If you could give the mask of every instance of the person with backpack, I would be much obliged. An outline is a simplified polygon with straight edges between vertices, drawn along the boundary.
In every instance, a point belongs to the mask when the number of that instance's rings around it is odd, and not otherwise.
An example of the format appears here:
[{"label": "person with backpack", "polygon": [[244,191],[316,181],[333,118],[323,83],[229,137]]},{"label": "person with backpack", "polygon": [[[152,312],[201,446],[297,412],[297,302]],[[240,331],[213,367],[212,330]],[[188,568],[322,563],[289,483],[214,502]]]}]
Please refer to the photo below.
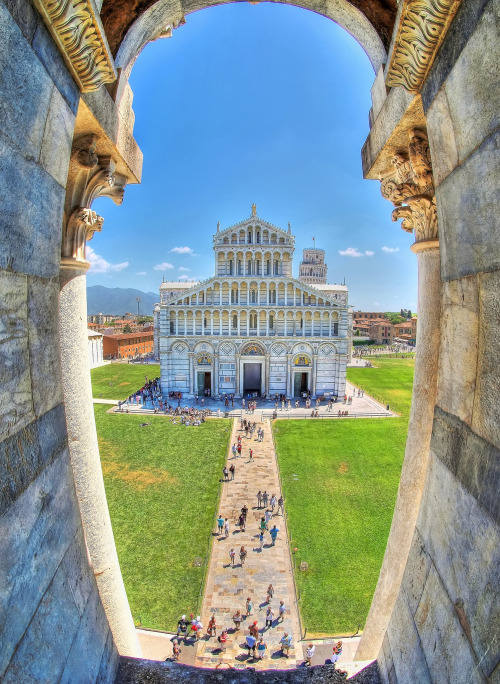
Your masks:
[{"label": "person with backpack", "polygon": [[247,557],[247,552],[244,546],[241,546],[239,554],[241,566],[243,566]]}]

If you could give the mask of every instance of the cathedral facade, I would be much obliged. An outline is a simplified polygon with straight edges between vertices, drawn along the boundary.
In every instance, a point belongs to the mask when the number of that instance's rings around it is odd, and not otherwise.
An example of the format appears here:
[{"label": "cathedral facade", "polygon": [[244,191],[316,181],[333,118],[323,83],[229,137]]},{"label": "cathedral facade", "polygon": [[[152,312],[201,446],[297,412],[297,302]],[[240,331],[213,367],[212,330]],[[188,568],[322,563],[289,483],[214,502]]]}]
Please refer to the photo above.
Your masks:
[{"label": "cathedral facade", "polygon": [[290,229],[283,230],[259,218],[254,204],[250,218],[223,230],[218,226],[213,241],[215,256],[215,276],[199,283],[163,282],[160,288],[160,306],[156,314],[162,393],[178,392],[187,397],[231,395],[238,397],[284,395],[288,397],[313,396],[343,396],[345,392],[346,366],[350,349],[350,321],[347,286],[327,284],[323,250],[304,250],[304,261],[313,262],[317,275],[316,281],[311,268],[303,280],[292,277],[293,254],[295,241]]}]

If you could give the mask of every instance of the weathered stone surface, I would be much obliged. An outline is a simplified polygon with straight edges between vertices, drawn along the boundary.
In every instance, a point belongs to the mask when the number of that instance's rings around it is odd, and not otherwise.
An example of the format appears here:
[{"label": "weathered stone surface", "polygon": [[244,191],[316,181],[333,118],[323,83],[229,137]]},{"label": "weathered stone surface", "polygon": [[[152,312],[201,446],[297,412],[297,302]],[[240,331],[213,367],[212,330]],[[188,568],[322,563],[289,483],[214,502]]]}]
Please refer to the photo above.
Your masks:
[{"label": "weathered stone surface", "polygon": [[37,26],[40,20],[39,16],[31,3],[27,0],[5,0],[5,5],[12,15],[13,18],[18,25],[24,36],[30,44]]},{"label": "weathered stone surface", "polygon": [[419,636],[403,592],[400,591],[395,606],[387,632],[390,645],[396,678],[398,684],[409,684],[416,681],[420,684],[431,683],[432,679],[426,663],[425,657],[420,646]]},{"label": "weathered stone surface", "polygon": [[441,276],[443,280],[451,280],[474,274],[500,269],[500,243],[498,239],[498,229],[500,198],[500,167],[498,163],[500,143],[500,129],[488,139],[460,166],[455,169],[441,184],[436,190],[439,229],[442,258]]},{"label": "weathered stone surface", "polygon": [[25,276],[0,270],[0,431],[1,439],[5,439],[33,420],[33,413],[31,399],[31,384],[28,348],[27,300],[27,281]]},{"label": "weathered stone surface", "polygon": [[[40,651],[44,645],[43,638],[34,646],[36,640],[32,622],[33,616],[78,529],[79,524],[78,509],[72,483],[72,475],[67,450],[44,470],[34,482],[17,499],[3,515],[0,521],[0,547],[9,551],[0,555],[0,678],[16,650],[16,660],[9,678],[1,681],[12,681],[17,684],[21,681],[58,681],[50,678],[30,680],[27,674],[23,677],[19,675],[33,658],[37,659]],[[59,648],[59,658],[53,656],[55,661],[60,661],[65,639],[61,631],[65,629],[64,618],[65,607],[61,606],[58,619],[60,625],[47,635],[47,648]],[[21,658],[19,642],[29,636],[30,649],[23,651],[25,661]],[[70,616],[79,617],[68,585]],[[62,672],[63,662],[58,665]]]},{"label": "weathered stone surface", "polygon": [[500,396],[500,376],[499,369],[500,347],[500,271],[482,275],[480,282],[479,303],[480,318],[478,339],[479,343],[476,388],[472,425],[473,429],[486,440],[500,447],[500,406],[496,398]]},{"label": "weathered stone surface", "polygon": [[58,90],[54,86],[42,144],[40,162],[45,169],[62,187],[66,186],[75,119],[74,115]]},{"label": "weathered stone surface", "polygon": [[393,684],[397,684],[397,680],[393,660],[389,639],[386,631],[381,650],[378,656],[377,661],[379,668],[381,679],[384,683]]},{"label": "weathered stone surface", "polygon": [[82,99],[89,108],[97,121],[98,121],[111,141],[115,142],[117,140],[118,120],[118,112],[114,102],[106,88],[100,88],[99,90],[82,95]]},{"label": "weathered stone surface", "polygon": [[436,188],[458,164],[458,153],[456,145],[455,134],[446,95],[446,91],[444,88],[440,90],[427,113],[427,126],[432,162],[434,185]]},{"label": "weathered stone surface", "polygon": [[[43,281],[37,278],[28,277],[28,332],[32,390],[33,403],[35,414],[40,416],[59,404],[63,401],[61,382],[58,319],[59,287],[59,279],[55,278],[49,281]],[[52,385],[51,390],[47,392],[47,381],[50,377]]]},{"label": "weathered stone surface", "polygon": [[116,673],[118,669],[120,657],[113,640],[111,631],[109,631],[101,661],[96,679],[94,684],[110,684],[114,682]]},{"label": "weathered stone surface", "polygon": [[[473,150],[500,125],[500,80],[498,76],[498,56],[493,48],[500,34],[500,8],[498,0],[492,0],[486,8],[474,32],[454,66],[446,82],[445,88],[454,129],[460,163],[466,159]],[[463,96],[465,90],[467,97]]]},{"label": "weathered stone surface", "polygon": [[376,119],[387,97],[387,89],[385,83],[385,78],[383,66],[381,66],[378,71],[371,90],[374,121]]},{"label": "weathered stone surface", "polygon": [[48,173],[33,161],[25,160],[10,144],[0,131],[0,187],[9,188],[9,192],[2,195],[2,211],[0,215],[0,232],[2,236],[2,248],[0,252],[0,268],[51,278],[59,273],[62,211],[64,200],[64,190]]},{"label": "weathered stone surface", "polygon": [[[462,2],[440,48],[422,89],[421,93],[424,110],[426,113],[434,98],[443,85],[464,48],[475,29],[489,0],[467,0],[467,2]],[[490,50],[494,46],[489,46]]]},{"label": "weathered stone surface", "polygon": [[441,342],[438,381],[437,405],[446,411],[455,415],[470,425],[472,418],[478,354],[479,316],[479,277],[475,276],[449,282],[443,284],[442,294]]},{"label": "weathered stone surface", "polygon": [[40,417],[38,419],[36,424],[38,432],[38,438],[42,462],[46,464],[56,457],[61,451],[67,447],[67,435],[64,405],[61,403]]},{"label": "weathered stone surface", "polygon": [[412,545],[409,553],[405,572],[401,586],[405,596],[411,615],[414,616],[421,598],[431,563],[431,560],[425,549],[425,545],[419,534],[418,530],[415,529]]},{"label": "weathered stone surface", "polygon": [[62,561],[71,589],[74,601],[80,616],[83,616],[87,603],[92,592],[97,593],[97,589],[92,570],[89,564],[88,556],[82,531],[79,530],[68,549]]},{"label": "weathered stone surface", "polygon": [[[439,660],[445,662],[450,681],[468,681],[466,674],[476,667],[476,661],[468,663],[473,654],[487,677],[500,658],[500,576],[498,572],[500,565],[500,527],[435,454],[431,451],[427,481],[417,526],[435,570],[431,571],[415,618],[430,670],[442,672],[445,665],[440,669]],[[463,462],[460,472],[463,480],[465,471],[474,465],[474,449],[468,464]],[[484,471],[480,474],[476,471],[477,483],[481,489],[488,474]],[[459,605],[462,617],[463,630],[454,604]],[[497,453],[495,467],[498,472],[499,459]],[[439,441],[433,438],[433,451]],[[427,654],[432,651],[432,658]]]},{"label": "weathered stone surface", "polygon": [[44,23],[40,22],[36,30],[32,43],[32,47],[50,76],[55,85],[68,104],[73,114],[76,114],[80,97],[80,92],[77,85],[72,76]]},{"label": "weathered stone surface", "polygon": [[[452,604],[433,565],[430,569],[422,598],[415,616],[415,622],[420,636],[422,651],[429,668],[433,675],[432,681],[480,683],[484,682],[481,673],[477,671],[473,653],[461,626]],[[407,670],[407,683],[412,681],[410,674]],[[417,677],[414,681],[420,681]]]},{"label": "weathered stone surface", "polygon": [[[3,4],[0,4],[0,129],[25,156],[38,160],[53,85],[51,80],[23,36],[19,27]],[[5,184],[1,182],[2,187],[13,187],[9,183]]]}]

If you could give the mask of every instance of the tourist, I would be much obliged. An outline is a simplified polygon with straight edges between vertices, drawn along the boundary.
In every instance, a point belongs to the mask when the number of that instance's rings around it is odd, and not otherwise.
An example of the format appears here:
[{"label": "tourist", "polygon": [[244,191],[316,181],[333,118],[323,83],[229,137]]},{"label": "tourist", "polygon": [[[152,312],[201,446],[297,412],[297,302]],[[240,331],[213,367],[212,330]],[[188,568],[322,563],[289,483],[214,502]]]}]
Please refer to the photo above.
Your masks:
[{"label": "tourist", "polygon": [[229,552],[230,562],[232,566],[233,568],[235,564],[235,552],[234,548],[231,548]]},{"label": "tourist", "polygon": [[262,530],[261,530],[258,537],[259,539],[260,550],[262,551],[264,543],[264,534]]},{"label": "tourist", "polygon": [[173,639],[172,643],[173,645],[173,660],[178,661],[181,651],[181,649],[178,643],[177,639]]},{"label": "tourist", "polygon": [[234,463],[230,466],[229,470],[231,475],[231,481],[235,480],[234,479],[235,473],[235,467]]},{"label": "tourist", "polygon": [[226,481],[228,480],[228,477],[229,473],[227,467],[228,466],[224,466],[223,471],[223,480]]},{"label": "tourist", "polygon": [[272,529],[271,528],[270,533],[272,541],[272,546],[275,546],[276,541],[279,530],[276,526],[275,524]]},{"label": "tourist", "polygon": [[265,629],[271,628],[272,626],[273,621],[274,617],[274,612],[270,606],[267,609],[266,613],[265,624]]},{"label": "tourist", "polygon": [[279,496],[281,497],[278,500],[278,507],[277,514],[279,515],[281,509],[281,513],[283,516],[284,512],[284,501],[283,496]]},{"label": "tourist", "polygon": [[260,489],[257,494],[257,501],[258,505],[257,508],[259,509],[261,508],[262,498],[262,494]]},{"label": "tourist", "polygon": [[240,532],[246,531],[245,530],[246,526],[246,519],[243,513],[241,513],[238,520],[238,524],[240,528]]},{"label": "tourist", "polygon": [[236,630],[239,631],[243,618],[240,610],[237,610],[236,614],[232,618],[235,625]]},{"label": "tourist", "polygon": [[249,450],[249,462],[253,462],[253,450],[251,447]]},{"label": "tourist", "polygon": [[264,508],[267,508],[268,504],[269,495],[268,495],[267,491],[264,491],[262,495],[262,500]]},{"label": "tourist", "polygon": [[277,499],[274,493],[273,493],[270,499],[270,504],[272,513],[274,513],[274,509],[277,503]]},{"label": "tourist", "polygon": [[242,450],[242,446],[240,442],[239,442],[237,446],[237,456],[240,457],[241,455]]},{"label": "tourist", "polygon": [[224,525],[224,533],[226,539],[229,535],[229,522],[228,518],[225,518]]},{"label": "tourist", "polygon": [[219,636],[217,640],[220,643],[221,651],[225,651],[225,647],[228,640],[228,634],[227,629],[224,628]]},{"label": "tourist", "polygon": [[249,631],[251,635],[255,637],[257,639],[259,635],[258,623],[259,622],[255,621],[249,626]]},{"label": "tourist", "polygon": [[186,615],[182,615],[178,622],[177,627],[177,637],[180,638],[185,638],[187,635],[188,626],[189,622],[187,621],[186,620]]},{"label": "tourist", "polygon": [[252,635],[251,634],[246,637],[246,641],[245,646],[248,650],[248,654],[250,657],[250,650],[255,658],[255,656],[256,638]]},{"label": "tourist", "polygon": [[248,512],[248,508],[245,503],[245,505],[241,508],[241,513],[244,515],[245,519],[246,520]]},{"label": "tourist", "polygon": [[217,520],[218,528],[218,534],[222,534],[224,525],[224,518],[220,514],[218,518]]},{"label": "tourist", "polygon": [[265,516],[266,530],[269,530],[268,525],[272,517],[271,511],[268,508],[265,512]]},{"label": "tourist", "polygon": [[342,653],[342,641],[338,641],[337,644],[334,645],[333,650],[331,661],[334,667],[334,669],[339,658]]},{"label": "tourist", "polygon": [[308,646],[306,653],[305,665],[307,665],[311,666],[312,664],[312,659],[314,655],[315,649],[315,647],[311,642]]},{"label": "tourist", "polygon": [[247,556],[247,552],[244,546],[241,546],[239,554],[241,567],[242,566],[243,566],[245,562]]},{"label": "tourist", "polygon": [[292,400],[288,399],[287,406],[287,410],[290,411],[291,409],[291,401]]},{"label": "tourist", "polygon": [[284,634],[280,641],[282,653],[287,659],[289,656],[289,651],[291,647],[292,641],[292,635],[287,634],[289,633],[284,633]]},{"label": "tourist", "polygon": [[257,647],[258,655],[258,656],[261,661],[264,657],[267,646],[265,642],[264,641],[263,637],[260,637]]},{"label": "tourist", "polygon": [[250,597],[248,597],[246,601],[246,615],[247,617],[251,615],[252,613],[253,608],[253,604]]},{"label": "tourist", "polygon": [[207,631],[209,637],[216,636],[216,620],[215,615],[212,615],[210,619],[208,624]]},{"label": "tourist", "polygon": [[285,612],[286,610],[285,605],[283,600],[281,600],[280,603],[278,611],[278,622],[283,622],[284,620]]},{"label": "tourist", "polygon": [[237,453],[237,449],[236,444],[233,444],[232,447],[233,458],[236,458]]},{"label": "tourist", "polygon": [[268,586],[267,593],[266,603],[269,604],[273,596],[274,592],[274,588],[272,584],[271,584]]}]

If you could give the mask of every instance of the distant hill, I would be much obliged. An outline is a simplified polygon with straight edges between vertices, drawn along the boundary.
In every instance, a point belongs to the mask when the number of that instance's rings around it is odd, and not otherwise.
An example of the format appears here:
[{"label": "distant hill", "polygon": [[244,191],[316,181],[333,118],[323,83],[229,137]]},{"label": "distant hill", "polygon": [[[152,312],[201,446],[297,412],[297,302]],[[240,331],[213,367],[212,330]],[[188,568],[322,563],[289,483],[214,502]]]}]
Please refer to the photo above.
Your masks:
[{"label": "distant hill", "polygon": [[101,313],[122,315],[127,312],[133,313],[137,313],[137,304],[136,297],[141,297],[140,308],[140,313],[146,315],[152,315],[154,304],[159,301],[159,293],[145,292],[130,288],[108,288],[104,286],[96,285],[87,288],[87,311],[89,315]]}]

